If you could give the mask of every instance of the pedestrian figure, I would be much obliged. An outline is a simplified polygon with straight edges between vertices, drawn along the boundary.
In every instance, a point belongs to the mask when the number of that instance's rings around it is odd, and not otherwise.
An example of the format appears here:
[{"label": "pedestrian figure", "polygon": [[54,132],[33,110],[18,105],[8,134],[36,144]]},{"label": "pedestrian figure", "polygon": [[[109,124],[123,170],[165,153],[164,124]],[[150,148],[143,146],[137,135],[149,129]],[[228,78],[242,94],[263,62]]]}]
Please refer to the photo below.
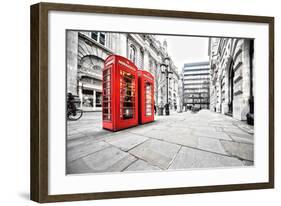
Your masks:
[{"label": "pedestrian figure", "polygon": [[157,112],[157,108],[155,104],[154,106],[154,112],[156,115]]}]

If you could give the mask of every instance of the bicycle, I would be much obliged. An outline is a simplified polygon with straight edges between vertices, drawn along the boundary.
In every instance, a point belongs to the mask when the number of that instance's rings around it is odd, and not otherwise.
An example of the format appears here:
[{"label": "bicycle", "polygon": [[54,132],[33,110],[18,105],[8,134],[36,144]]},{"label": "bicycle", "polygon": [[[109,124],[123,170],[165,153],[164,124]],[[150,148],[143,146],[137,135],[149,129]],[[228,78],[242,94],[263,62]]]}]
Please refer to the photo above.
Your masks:
[{"label": "bicycle", "polygon": [[77,109],[76,105],[74,104],[79,103],[80,103],[80,100],[75,99],[75,95],[74,97],[71,93],[68,93],[67,104],[67,119],[73,121],[79,120],[82,116],[83,115],[83,111],[81,109]]}]

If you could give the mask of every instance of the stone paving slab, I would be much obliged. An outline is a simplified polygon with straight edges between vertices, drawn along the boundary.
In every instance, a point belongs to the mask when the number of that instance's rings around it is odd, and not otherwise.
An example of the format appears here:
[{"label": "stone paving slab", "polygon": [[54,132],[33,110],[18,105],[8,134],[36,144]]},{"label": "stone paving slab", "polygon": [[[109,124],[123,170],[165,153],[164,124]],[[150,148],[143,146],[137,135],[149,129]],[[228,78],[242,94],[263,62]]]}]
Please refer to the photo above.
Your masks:
[{"label": "stone paving slab", "polygon": [[93,173],[112,172],[119,172],[126,168],[133,162],[137,160],[135,157],[114,147],[108,147],[102,150],[91,154],[87,156],[77,160],[69,164],[68,171],[77,171],[81,166],[81,172],[78,173],[80,173],[89,171]]},{"label": "stone paving slab", "polygon": [[254,161],[242,160],[244,165],[247,166],[253,166],[254,165]]},{"label": "stone paving slab", "polygon": [[237,137],[247,139],[249,140],[253,140],[253,135],[248,134],[243,132],[232,132],[224,131],[224,133],[225,133],[232,137]]},{"label": "stone paving slab", "polygon": [[169,143],[162,141],[150,139],[145,142],[139,146],[129,151],[129,153],[147,162],[151,165],[156,166],[162,169],[166,169],[168,168],[170,163],[174,158],[180,148],[180,146],[178,145]]},{"label": "stone paving slab", "polygon": [[195,149],[184,147],[182,147],[179,152],[175,159],[172,163],[169,169],[179,169],[200,168],[213,168],[220,167],[239,166],[243,166],[243,162],[239,160],[236,158],[220,155]]},{"label": "stone paving slab", "polygon": [[[81,132],[81,130],[85,130],[98,131],[102,128],[100,125],[98,127],[94,124],[91,122],[81,123],[83,122],[78,122],[77,121],[77,125],[75,125],[69,126],[72,128]],[[78,124],[79,123],[79,126]]]},{"label": "stone paving slab", "polygon": [[234,123],[235,125],[236,126],[245,132],[249,134],[254,134],[254,126],[252,125],[245,124],[242,122],[238,121]]},{"label": "stone paving slab", "polygon": [[231,140],[231,138],[226,134],[222,132],[211,131],[205,132],[198,129],[194,129],[192,132],[192,135],[199,137],[206,137],[218,139],[227,140]]},{"label": "stone paving slab", "polygon": [[86,129],[81,129],[80,132],[87,136],[92,137],[97,137],[107,135],[111,135],[112,133],[112,132],[105,130],[101,129],[97,130],[92,129],[88,129],[84,130]]},{"label": "stone paving slab", "polygon": [[84,138],[81,138],[77,139],[71,140],[73,139],[69,140],[67,140],[67,144],[66,147],[67,145],[67,150],[69,150],[73,148],[83,144],[87,144],[87,141],[84,140]]},{"label": "stone paving slab", "polygon": [[210,121],[209,124],[209,126],[216,127],[231,128],[236,128],[233,124],[232,122],[224,121]]},{"label": "stone paving slab", "polygon": [[143,132],[142,135],[148,137],[157,139],[162,140],[166,137],[168,137],[172,134],[171,133],[163,129],[163,130],[154,129],[152,130]]},{"label": "stone paving slab", "polygon": [[91,173],[95,172],[82,160],[84,159],[79,159],[81,160],[77,160],[73,162],[68,163],[67,166],[66,170],[66,174],[70,175],[71,174],[80,174],[87,173]]},{"label": "stone paving slab", "polygon": [[215,130],[215,131],[219,132],[223,132],[223,128],[222,128],[218,126],[214,126]]},{"label": "stone paving slab", "polygon": [[128,132],[136,134],[143,134],[144,132],[148,132],[154,129],[155,129],[156,125],[154,121],[153,123],[145,124],[146,125],[141,125],[137,127],[134,127],[126,129],[125,131]]},{"label": "stone paving slab", "polygon": [[190,129],[192,130],[196,129],[194,130],[198,130],[206,133],[211,132],[216,132],[216,128],[214,127],[212,127],[208,126],[208,127],[200,125],[201,124],[198,125],[194,125],[194,123],[191,127],[190,125]]},{"label": "stone paving slab", "polygon": [[227,154],[224,149],[222,145],[221,144],[220,140],[212,138],[200,137],[198,139],[198,148],[202,150],[208,151],[225,155],[227,155]]},{"label": "stone paving slab", "polygon": [[82,138],[86,137],[84,136],[86,135],[80,132],[75,132],[77,133],[67,134],[67,139],[69,140]]},{"label": "stone paving slab", "polygon": [[97,142],[102,141],[109,136],[109,134],[97,136],[89,136],[81,134],[84,136],[75,137],[77,138],[67,139],[67,147],[71,147],[73,145],[79,145],[82,141],[82,143],[86,143]]},{"label": "stone paving slab", "polygon": [[189,125],[185,122],[178,122],[175,124],[176,123],[167,124],[167,127],[171,128],[171,127],[178,130],[187,129],[191,126]]},{"label": "stone paving slab", "polygon": [[238,135],[234,134],[230,134],[230,137],[234,140],[232,141],[243,143],[254,144],[254,139],[252,138],[245,137],[247,138],[244,137],[246,136],[242,136],[242,137]]},{"label": "stone paving slab", "polygon": [[73,135],[80,134],[78,133],[80,132],[75,129],[73,129],[69,128],[67,132],[67,135],[71,136]]},{"label": "stone paving slab", "polygon": [[221,142],[224,148],[227,153],[233,156],[235,156],[244,160],[247,160],[254,161],[254,146],[253,144],[249,144],[234,142],[224,141],[222,140]]},{"label": "stone paving slab", "polygon": [[181,135],[186,136],[184,135],[188,136],[192,131],[193,130],[188,127],[182,128],[178,128],[174,126],[178,123],[173,123],[171,127],[171,125],[167,125],[157,128],[155,128],[156,131],[161,132],[166,132],[172,135],[177,135],[177,136]]},{"label": "stone paving slab", "polygon": [[198,138],[192,135],[191,136],[191,132],[187,133],[182,133],[178,131],[175,131],[175,132],[171,134],[164,137],[163,136],[163,140],[170,143],[174,143],[180,145],[192,147],[197,147],[198,145]]},{"label": "stone paving slab", "polygon": [[69,148],[67,151],[67,162],[70,162],[78,159],[82,157],[86,156],[90,154],[106,148],[110,146],[111,145],[102,141],[100,142],[96,142],[86,143],[78,145],[75,147]]},{"label": "stone paving slab", "polygon": [[130,133],[122,133],[120,134],[111,136],[107,138],[105,138],[105,141],[110,144],[119,148],[124,151],[127,151],[140,144],[147,140],[149,138],[142,136]]},{"label": "stone paving slab", "polygon": [[129,167],[124,170],[125,171],[146,171],[161,170],[161,169],[155,166],[153,166],[142,160],[138,160],[136,161],[129,166]]},{"label": "stone paving slab", "polygon": [[223,131],[227,133],[231,133],[239,135],[242,135],[253,136],[247,133],[235,126],[233,127],[223,128]]}]

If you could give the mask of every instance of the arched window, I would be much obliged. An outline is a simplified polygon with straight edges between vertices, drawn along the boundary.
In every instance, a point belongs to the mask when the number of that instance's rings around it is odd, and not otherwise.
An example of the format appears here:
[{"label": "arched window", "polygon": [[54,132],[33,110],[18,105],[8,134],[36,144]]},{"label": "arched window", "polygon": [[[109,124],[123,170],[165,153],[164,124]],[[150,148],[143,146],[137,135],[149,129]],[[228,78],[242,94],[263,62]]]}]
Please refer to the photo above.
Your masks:
[{"label": "arched window", "polygon": [[131,44],[130,46],[129,53],[129,59],[134,63],[136,63],[136,50],[135,46]]},{"label": "arched window", "polygon": [[104,65],[104,60],[96,56],[92,55],[88,55],[83,57],[82,58],[79,63],[80,69],[82,71],[91,74],[96,74],[101,75],[102,73],[102,69]]}]

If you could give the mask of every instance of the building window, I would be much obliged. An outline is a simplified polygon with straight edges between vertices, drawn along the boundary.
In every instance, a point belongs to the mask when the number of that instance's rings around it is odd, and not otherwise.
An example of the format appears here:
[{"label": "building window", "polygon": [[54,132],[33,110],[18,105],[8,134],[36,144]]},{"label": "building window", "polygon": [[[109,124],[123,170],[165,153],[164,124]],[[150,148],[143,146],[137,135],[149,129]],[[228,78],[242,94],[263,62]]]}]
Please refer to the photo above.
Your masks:
[{"label": "building window", "polygon": [[106,36],[107,35],[103,32],[91,32],[91,38],[96,41],[105,46]]},{"label": "building window", "polygon": [[99,42],[100,43],[103,45],[105,45],[105,33],[101,32],[100,31]]},{"label": "building window", "polygon": [[91,38],[95,40],[96,42],[98,39],[98,32],[92,32],[91,34]]},{"label": "building window", "polygon": [[129,59],[134,63],[136,63],[136,48],[132,45],[130,45],[129,55]]}]

